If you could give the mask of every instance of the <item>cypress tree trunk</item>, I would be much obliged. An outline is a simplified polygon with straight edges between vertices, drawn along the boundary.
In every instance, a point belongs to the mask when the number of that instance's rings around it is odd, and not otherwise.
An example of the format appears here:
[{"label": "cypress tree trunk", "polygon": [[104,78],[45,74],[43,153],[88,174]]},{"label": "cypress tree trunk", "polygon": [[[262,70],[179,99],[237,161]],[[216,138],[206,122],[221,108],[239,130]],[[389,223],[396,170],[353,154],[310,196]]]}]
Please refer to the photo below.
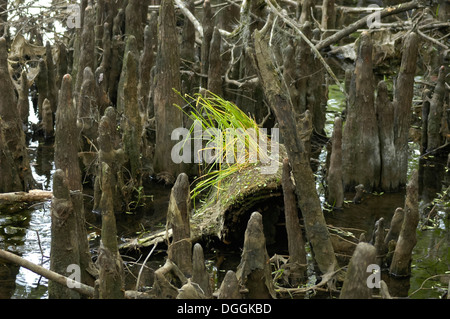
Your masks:
[{"label": "cypress tree trunk", "polygon": [[176,128],[181,127],[183,123],[182,113],[174,104],[181,105],[179,97],[173,89],[181,90],[181,83],[179,70],[180,62],[180,57],[175,17],[175,13],[173,0],[162,0],[160,10],[158,26],[158,48],[155,67],[156,67],[155,74],[154,104],[156,125],[156,137],[155,154],[153,164],[155,173],[165,172],[173,177],[177,176],[180,171],[180,167],[171,160],[171,151],[175,143],[171,138],[172,131]]},{"label": "cypress tree trunk", "polygon": [[[68,185],[68,181],[65,174],[62,169],[57,169],[53,176],[53,195],[51,206],[51,230],[52,234],[50,260],[50,270],[62,275],[67,275],[69,265],[79,266],[80,256],[78,241],[78,231],[77,217],[70,196],[70,191]],[[79,299],[80,295],[77,292],[50,280],[49,285],[49,298],[54,299]]]},{"label": "cypress tree trunk", "polygon": [[[22,128],[22,123],[17,106],[17,100],[13,83],[8,70],[8,54],[5,37],[0,38],[0,78],[1,82],[0,89],[0,128],[3,132],[4,144],[0,151],[7,150],[5,156],[10,157],[13,162],[13,168],[4,168],[14,170],[18,175],[21,184],[18,184],[16,177],[9,183],[8,188],[4,189],[4,192],[17,191],[27,191],[34,188],[36,183],[33,177],[29,162],[24,132]],[[10,175],[8,171],[4,172],[2,170],[0,178]],[[9,188],[14,186],[14,189]]]},{"label": "cypress tree trunk", "polygon": [[374,81],[372,59],[372,41],[369,33],[363,32],[360,37],[360,41],[354,73],[351,83],[347,112],[347,118],[343,133],[342,151],[343,157],[343,177],[345,190],[352,190],[357,184],[363,184],[367,191],[371,191],[379,186],[380,173],[381,168],[378,129],[374,101]]},{"label": "cypress tree trunk", "polygon": [[114,214],[112,174],[110,168],[106,163],[102,163],[101,170],[102,178],[101,182],[102,186],[101,206],[102,218],[102,223],[101,240],[97,264],[99,268],[99,299],[124,299],[124,273],[123,262],[118,250],[116,222]]},{"label": "cypress tree trunk", "polygon": [[256,30],[254,34],[255,54],[255,65],[267,99],[269,104],[277,119],[284,142],[296,184],[296,191],[299,207],[302,213],[306,230],[306,234],[312,245],[315,257],[321,272],[325,274],[329,271],[333,271],[337,264],[328,230],[327,229],[320,202],[315,186],[315,182],[309,159],[309,155],[302,140],[300,135],[305,132],[299,132],[297,125],[292,115],[293,111],[285,92],[283,92],[280,81],[276,75],[275,69],[272,62],[267,40],[264,33]]}]

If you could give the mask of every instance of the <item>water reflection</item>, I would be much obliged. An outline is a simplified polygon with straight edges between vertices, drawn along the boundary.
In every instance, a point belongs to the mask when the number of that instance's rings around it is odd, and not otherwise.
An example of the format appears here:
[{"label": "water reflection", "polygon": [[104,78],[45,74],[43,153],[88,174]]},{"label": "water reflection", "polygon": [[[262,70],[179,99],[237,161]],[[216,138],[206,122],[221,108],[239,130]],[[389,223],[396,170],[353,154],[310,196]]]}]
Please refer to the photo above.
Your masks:
[{"label": "water reflection", "polygon": [[[38,203],[24,210],[0,210],[0,248],[13,252],[30,261],[47,268],[49,267],[50,244],[51,232],[50,201],[42,203]],[[0,298],[23,298],[32,299],[47,298],[47,279],[44,278],[28,270],[9,264],[0,263]],[[53,147],[38,139],[29,139],[29,152],[31,167],[35,180],[39,183],[41,188],[47,190],[51,190],[52,176],[54,170],[53,159]]]}]

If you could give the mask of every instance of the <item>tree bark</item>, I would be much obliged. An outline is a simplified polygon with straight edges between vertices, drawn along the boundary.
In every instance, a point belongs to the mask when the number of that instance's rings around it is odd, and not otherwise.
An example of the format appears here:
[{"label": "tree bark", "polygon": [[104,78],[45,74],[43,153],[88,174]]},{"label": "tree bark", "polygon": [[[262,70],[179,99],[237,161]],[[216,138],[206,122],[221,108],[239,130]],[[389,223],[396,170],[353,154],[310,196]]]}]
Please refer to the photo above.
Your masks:
[{"label": "tree bark", "polygon": [[343,171],[344,189],[348,191],[353,189],[357,184],[363,184],[367,191],[371,191],[379,186],[380,172],[381,168],[378,129],[374,101],[374,80],[372,60],[372,41],[369,33],[365,32],[361,34],[354,74],[351,82],[349,98],[347,109],[347,118],[342,137]]},{"label": "tree bark", "polygon": [[405,39],[402,48],[402,59],[399,74],[397,79],[394,97],[394,115],[395,123],[394,127],[396,156],[396,161],[397,165],[396,170],[399,175],[397,187],[406,185],[407,181],[408,158],[409,152],[408,140],[409,136],[409,130],[412,118],[412,101],[414,93],[414,80],[417,62],[419,39],[416,33],[412,32]]},{"label": "tree bark", "polygon": [[0,171],[2,177],[11,175],[10,171],[14,171],[9,182],[5,183],[4,188],[1,192],[20,191],[25,191],[35,188],[36,182],[33,178],[26,146],[25,135],[22,127],[22,123],[17,106],[17,100],[13,83],[9,72],[8,61],[8,51],[6,43],[6,39],[2,37],[0,40],[0,78],[2,82],[0,89],[0,129],[3,133],[3,139],[0,151],[6,153],[0,157],[9,158],[8,162],[13,165],[8,167],[2,163],[2,171]]},{"label": "tree bark", "polygon": [[90,254],[86,231],[83,199],[81,179],[81,173],[78,156],[78,138],[80,132],[76,125],[77,113],[76,108],[73,103],[72,92],[72,77],[67,73],[63,78],[58,100],[59,104],[57,108],[55,130],[55,141],[54,145],[55,149],[54,158],[56,169],[61,169],[65,174],[68,181],[69,190],[72,191],[71,198],[77,218],[78,244],[78,248],[80,252],[80,259],[79,263],[81,270],[81,277],[83,283],[93,286],[94,280],[93,276],[97,273],[92,261]]},{"label": "tree bark", "polygon": [[332,137],[332,150],[331,152],[329,169],[327,175],[328,191],[327,202],[331,205],[336,209],[342,209],[344,201],[344,189],[342,171],[342,120],[340,117],[336,117],[334,123],[334,129]]},{"label": "tree bark", "polygon": [[269,258],[266,248],[266,243],[263,230],[262,215],[257,212],[253,212],[249,220],[245,234],[244,245],[240,263],[237,268],[236,276],[241,286],[248,288],[248,293],[247,298],[252,299],[266,299],[275,298],[275,292],[272,279]]},{"label": "tree bark", "polygon": [[166,229],[172,228],[173,233],[172,237],[172,241],[169,245],[168,250],[168,258],[174,262],[185,275],[192,275],[192,246],[190,232],[190,194],[188,177],[185,173],[181,173],[178,177],[171,191],[167,216],[167,224]]},{"label": "tree bark", "polygon": [[[68,267],[72,265],[79,266],[80,256],[78,241],[78,222],[75,210],[71,200],[66,175],[61,169],[57,169],[53,177],[53,190],[54,196],[52,200],[51,211],[51,232],[52,236],[50,258],[50,270],[62,275],[68,273]],[[49,282],[49,298],[54,299],[79,299],[80,295],[75,291],[53,282]]]},{"label": "tree bark", "polygon": [[367,280],[370,273],[366,271],[370,264],[375,264],[376,260],[376,251],[375,247],[368,243],[361,242],[357,246],[350,261],[342,289],[341,288],[340,299],[371,299],[371,290],[367,284]]},{"label": "tree bark", "polygon": [[445,77],[447,73],[444,66],[442,66],[439,71],[438,79],[429,105],[430,105],[427,124],[427,152],[431,151],[437,148],[442,145],[443,139],[441,133],[442,132],[441,125],[443,117],[445,110]]},{"label": "tree bark", "polygon": [[181,105],[180,98],[173,89],[180,90],[181,84],[179,68],[180,64],[180,57],[173,0],[162,0],[160,10],[158,26],[158,49],[155,67],[155,79],[154,100],[156,127],[156,137],[155,154],[153,164],[155,173],[165,172],[174,177],[181,173],[181,168],[171,160],[171,150],[175,143],[171,139],[171,134],[174,129],[182,126],[182,112],[174,106],[174,104]]},{"label": "tree bark", "polygon": [[289,263],[288,262],[289,270],[288,278],[292,286],[297,286],[306,280],[306,268],[307,264],[305,246],[298,216],[298,211],[295,194],[295,187],[292,182],[291,179],[289,163],[288,159],[284,159],[283,164],[283,171],[282,180],[284,199],[284,203],[286,223],[286,228],[288,239]]},{"label": "tree bark", "polygon": [[419,215],[418,202],[419,198],[418,189],[418,174],[416,169],[412,174],[410,181],[407,186],[407,192],[404,211],[405,213],[397,244],[396,245],[392,261],[389,272],[391,275],[403,277],[410,275],[411,253],[417,242],[416,232],[420,216]]},{"label": "tree bark", "polygon": [[394,106],[389,98],[386,83],[381,80],[378,84],[376,103],[375,101],[378,126],[378,130],[380,143],[381,165],[381,170],[380,187],[385,191],[395,191],[397,186],[398,177],[398,173],[396,170],[396,152],[394,142],[395,142],[394,135]]},{"label": "tree bark", "polygon": [[316,260],[322,273],[333,271],[337,264],[330,238],[322,211],[320,201],[315,186],[314,176],[309,161],[309,157],[299,134],[296,123],[292,114],[292,107],[289,103],[285,93],[282,89],[281,84],[274,67],[268,45],[268,40],[264,38],[265,34],[257,30],[254,33],[254,43],[255,47],[254,60],[259,79],[263,87],[265,95],[269,104],[277,119],[282,136],[284,141],[296,184],[296,192],[302,214],[305,222],[306,234],[312,245]]},{"label": "tree bark", "polygon": [[219,289],[218,299],[241,299],[242,297],[240,293],[240,290],[239,283],[236,276],[235,272],[231,270],[228,270],[223,280]]},{"label": "tree bark", "polygon": [[109,167],[106,163],[102,163],[102,196],[101,200],[102,216],[102,223],[101,240],[97,264],[99,268],[99,299],[124,299],[124,271],[122,259],[118,251],[117,234],[116,222],[114,214],[114,210],[111,171]]},{"label": "tree bark", "polygon": [[198,242],[194,246],[192,259],[193,263],[192,281],[200,286],[202,290],[205,297],[208,298],[212,298],[212,290],[210,278],[205,265],[205,261],[202,247]]}]

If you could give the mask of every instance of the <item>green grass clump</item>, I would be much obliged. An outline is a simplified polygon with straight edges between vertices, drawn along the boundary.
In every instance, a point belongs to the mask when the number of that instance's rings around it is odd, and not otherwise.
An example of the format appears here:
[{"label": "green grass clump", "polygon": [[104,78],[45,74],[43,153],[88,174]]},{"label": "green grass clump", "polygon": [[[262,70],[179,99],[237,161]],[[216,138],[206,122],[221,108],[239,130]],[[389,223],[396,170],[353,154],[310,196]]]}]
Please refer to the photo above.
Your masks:
[{"label": "green grass clump", "polygon": [[[194,186],[191,191],[191,198],[194,200],[198,195],[206,193],[215,187],[219,188],[222,181],[245,168],[256,164],[258,159],[268,159],[268,155],[265,150],[261,152],[258,142],[259,138],[266,138],[267,143],[269,143],[269,139],[264,131],[260,129],[254,118],[247,115],[233,103],[224,99],[217,95],[211,92],[207,92],[205,96],[200,94],[181,96],[186,103],[184,107],[176,106],[181,110],[193,121],[197,121],[201,123],[203,132],[210,130],[217,130],[220,132],[219,136],[212,135],[210,139],[202,140],[202,147],[201,152],[207,150],[211,151],[214,150],[214,155],[213,160],[209,163],[202,162],[199,166],[199,176],[194,182]],[[194,132],[194,123],[189,130],[189,135],[185,142],[189,139],[192,141],[196,138]],[[252,134],[234,134],[239,131],[242,132],[255,132]]]}]

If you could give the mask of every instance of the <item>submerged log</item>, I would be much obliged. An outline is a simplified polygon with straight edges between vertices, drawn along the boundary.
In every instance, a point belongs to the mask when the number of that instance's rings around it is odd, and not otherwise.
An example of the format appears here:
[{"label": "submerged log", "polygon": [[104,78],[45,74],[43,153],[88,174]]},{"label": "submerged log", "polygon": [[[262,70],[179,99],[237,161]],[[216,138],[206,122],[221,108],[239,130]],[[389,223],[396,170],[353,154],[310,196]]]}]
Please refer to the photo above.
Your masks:
[{"label": "submerged log", "polygon": [[410,182],[408,183],[406,193],[405,206],[404,211],[405,213],[401,229],[392,260],[389,271],[390,275],[403,277],[410,275],[410,267],[412,250],[415,246],[417,241],[416,234],[417,227],[419,220],[419,216],[418,201],[419,197],[418,192],[418,174],[416,169],[411,176]]},{"label": "submerged log", "polygon": [[367,271],[369,265],[376,263],[376,248],[370,244],[362,242],[358,244],[350,261],[339,299],[367,299],[371,298],[371,288],[369,288],[367,283],[369,274],[370,276],[372,274]]},{"label": "submerged log", "polygon": [[266,248],[266,242],[263,230],[262,217],[260,213],[254,212],[251,216],[246,229],[245,234],[244,245],[240,263],[237,268],[236,276],[241,286],[247,287],[248,291],[247,298],[252,299],[262,299],[275,298],[275,292],[271,275],[271,271],[268,254]]}]

